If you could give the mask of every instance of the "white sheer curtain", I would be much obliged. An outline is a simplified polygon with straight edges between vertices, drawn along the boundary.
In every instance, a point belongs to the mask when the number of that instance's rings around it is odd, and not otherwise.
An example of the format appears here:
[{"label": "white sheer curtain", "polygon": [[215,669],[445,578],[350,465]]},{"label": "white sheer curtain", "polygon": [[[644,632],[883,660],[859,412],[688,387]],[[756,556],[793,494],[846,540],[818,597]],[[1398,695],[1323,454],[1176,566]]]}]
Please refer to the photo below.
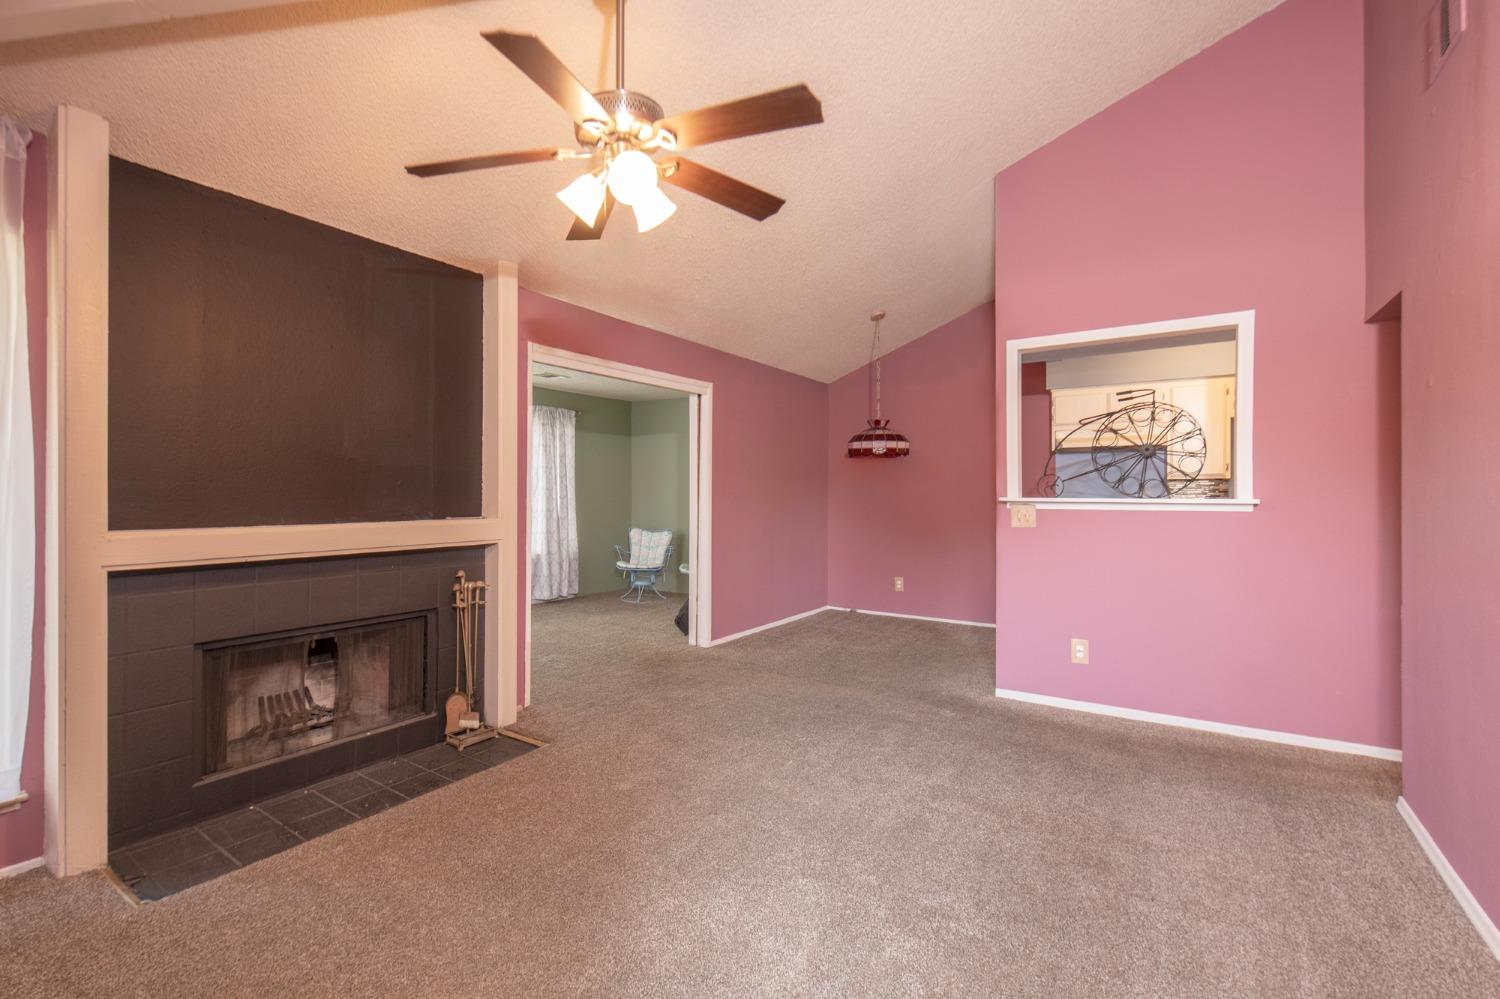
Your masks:
[{"label": "white sheer curtain", "polygon": [[575,455],[576,413],[567,409],[544,406],[532,406],[529,464],[529,527],[532,568],[532,600],[548,600],[577,595],[579,588],[579,550],[575,493]]},{"label": "white sheer curtain", "polygon": [[0,116],[0,352],[0,456],[0,804],[17,797],[30,691],[35,559],[34,470],[27,336],[23,215],[26,146],[31,134],[7,116]]}]

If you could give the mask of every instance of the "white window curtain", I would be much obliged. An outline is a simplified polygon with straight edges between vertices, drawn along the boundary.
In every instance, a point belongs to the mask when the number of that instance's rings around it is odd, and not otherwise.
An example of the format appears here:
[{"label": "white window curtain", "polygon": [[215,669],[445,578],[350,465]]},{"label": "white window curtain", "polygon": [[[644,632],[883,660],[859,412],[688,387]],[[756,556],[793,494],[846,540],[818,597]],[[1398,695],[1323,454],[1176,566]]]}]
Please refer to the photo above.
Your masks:
[{"label": "white window curtain", "polygon": [[0,805],[18,797],[31,677],[31,642],[35,577],[35,528],[34,463],[28,357],[23,218],[26,147],[31,134],[8,116],[0,116],[0,351],[0,511]]},{"label": "white window curtain", "polygon": [[532,600],[549,600],[573,596],[579,592],[579,551],[575,489],[575,463],[576,413],[567,409],[544,406],[532,406],[529,464],[529,528],[532,569]]}]

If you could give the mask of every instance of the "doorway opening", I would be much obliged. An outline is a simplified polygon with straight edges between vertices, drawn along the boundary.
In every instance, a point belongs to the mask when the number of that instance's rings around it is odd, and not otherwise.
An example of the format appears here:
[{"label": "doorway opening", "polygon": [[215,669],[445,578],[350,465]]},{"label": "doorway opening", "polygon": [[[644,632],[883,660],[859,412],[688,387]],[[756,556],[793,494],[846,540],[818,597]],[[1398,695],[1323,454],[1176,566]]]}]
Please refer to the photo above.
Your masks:
[{"label": "doorway opening", "polygon": [[[711,642],[711,468],[712,384],[535,344],[528,347],[525,485],[525,705],[533,702],[533,620],[541,614],[551,623],[567,620],[573,629],[624,629],[652,643],[706,645]],[[586,644],[592,636],[579,633],[568,638]],[[543,629],[555,642],[558,628]]]}]

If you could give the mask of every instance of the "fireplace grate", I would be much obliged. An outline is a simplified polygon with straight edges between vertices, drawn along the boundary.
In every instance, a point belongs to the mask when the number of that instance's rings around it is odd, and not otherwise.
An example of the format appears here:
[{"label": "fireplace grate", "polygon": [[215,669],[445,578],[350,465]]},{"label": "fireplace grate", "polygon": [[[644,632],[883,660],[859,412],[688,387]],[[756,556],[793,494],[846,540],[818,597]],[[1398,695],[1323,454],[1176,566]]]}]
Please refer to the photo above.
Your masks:
[{"label": "fireplace grate", "polygon": [[211,775],[231,772],[328,745],[417,718],[432,711],[427,659],[427,615],[361,622],[319,631],[248,640],[204,649],[204,774]]}]

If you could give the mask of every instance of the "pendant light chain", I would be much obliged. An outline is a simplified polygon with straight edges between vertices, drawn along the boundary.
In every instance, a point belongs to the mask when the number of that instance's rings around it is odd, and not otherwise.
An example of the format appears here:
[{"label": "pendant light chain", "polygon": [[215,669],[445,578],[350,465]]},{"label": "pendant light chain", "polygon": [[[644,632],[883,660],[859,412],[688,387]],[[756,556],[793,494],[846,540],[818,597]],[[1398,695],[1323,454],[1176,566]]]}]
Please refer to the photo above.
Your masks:
[{"label": "pendant light chain", "polygon": [[872,413],[865,428],[854,435],[848,443],[847,453],[850,458],[893,458],[904,457],[910,453],[910,443],[904,435],[890,428],[883,417],[882,380],[883,359],[880,352],[880,324],[886,314],[882,309],[870,314],[870,319],[874,324],[869,369],[869,388],[867,403]]}]

